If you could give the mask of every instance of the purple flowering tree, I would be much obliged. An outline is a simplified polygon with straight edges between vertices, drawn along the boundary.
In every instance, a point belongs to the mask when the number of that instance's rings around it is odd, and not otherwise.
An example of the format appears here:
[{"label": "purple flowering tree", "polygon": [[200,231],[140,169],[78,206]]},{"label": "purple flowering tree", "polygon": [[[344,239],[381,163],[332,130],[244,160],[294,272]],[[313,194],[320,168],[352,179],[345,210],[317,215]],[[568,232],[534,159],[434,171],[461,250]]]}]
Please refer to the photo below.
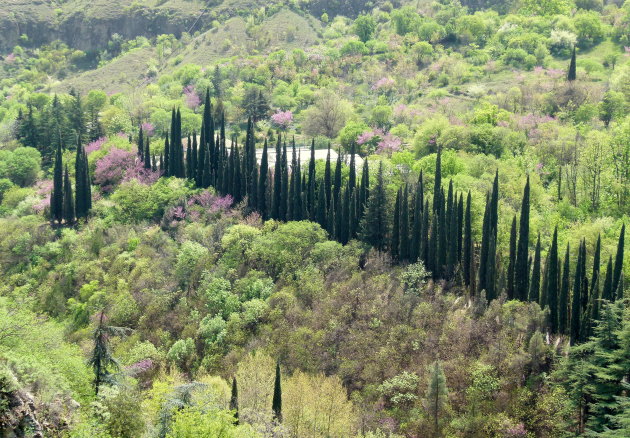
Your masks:
[{"label": "purple flowering tree", "polygon": [[193,85],[189,85],[184,87],[183,91],[185,98],[186,105],[191,109],[196,110],[199,106],[201,104],[201,100],[199,96],[196,92]]},{"label": "purple flowering tree", "polygon": [[293,122],[293,115],[291,111],[287,111],[283,112],[281,111],[271,116],[271,120],[274,126],[282,130],[287,130]]},{"label": "purple flowering tree", "polygon": [[112,148],[107,155],[96,162],[95,175],[94,182],[99,185],[104,192],[110,192],[116,186],[122,182],[128,170],[133,169],[136,163],[136,154],[131,152],[116,148]]}]

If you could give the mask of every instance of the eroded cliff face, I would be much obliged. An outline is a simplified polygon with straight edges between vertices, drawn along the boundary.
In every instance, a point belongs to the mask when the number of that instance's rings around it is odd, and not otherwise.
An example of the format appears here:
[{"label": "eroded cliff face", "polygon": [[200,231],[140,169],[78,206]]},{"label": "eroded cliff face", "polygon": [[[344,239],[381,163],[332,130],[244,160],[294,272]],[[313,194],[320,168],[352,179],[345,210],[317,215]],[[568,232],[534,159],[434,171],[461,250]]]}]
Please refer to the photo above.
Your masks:
[{"label": "eroded cliff face", "polygon": [[0,0],[0,52],[8,52],[18,44],[25,44],[20,39],[20,35],[27,35],[29,46],[39,46],[59,39],[71,47],[86,51],[104,49],[113,34],[117,33],[126,40],[140,36],[153,37],[160,34],[173,34],[179,37],[182,32],[188,31],[197,20],[195,30],[199,30],[204,24],[204,17],[197,21],[203,9],[193,7],[185,10],[176,8],[114,5],[104,12],[81,8],[61,14],[52,9],[49,2],[20,0]]},{"label": "eroded cliff face", "polygon": [[24,437],[43,438],[44,434],[43,429],[36,416],[36,409],[34,400],[27,392],[20,390],[5,392],[0,388],[0,437],[5,438],[20,438]]}]

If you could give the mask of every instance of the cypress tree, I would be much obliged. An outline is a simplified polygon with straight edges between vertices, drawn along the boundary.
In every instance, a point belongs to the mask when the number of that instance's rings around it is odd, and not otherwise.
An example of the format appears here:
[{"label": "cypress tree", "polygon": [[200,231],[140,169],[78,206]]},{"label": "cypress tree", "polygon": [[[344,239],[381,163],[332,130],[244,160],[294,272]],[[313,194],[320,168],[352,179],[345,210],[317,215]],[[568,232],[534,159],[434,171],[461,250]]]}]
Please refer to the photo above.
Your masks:
[{"label": "cypress tree", "polygon": [[486,297],[489,302],[497,298],[496,289],[496,237],[493,235],[491,235],[489,244],[487,260],[486,267]]},{"label": "cypress tree", "polygon": [[281,149],[281,134],[278,134],[278,138],[276,146],[275,158],[274,171],[274,186],[272,207],[271,218],[278,220],[281,218],[282,188],[282,172]]},{"label": "cypress tree", "polygon": [[438,247],[436,272],[438,277],[444,277],[446,273],[445,270],[447,262],[448,243],[447,214],[444,204],[444,193],[442,190],[438,218],[437,216],[438,224]]},{"label": "cypress tree", "polygon": [[432,219],[431,217],[430,231],[426,261],[427,267],[431,272],[434,279],[438,277],[438,268],[439,264],[437,259],[438,251],[438,230],[439,214],[434,213]]},{"label": "cypress tree", "polygon": [[597,240],[594,254],[593,267],[591,279],[591,290],[590,295],[593,295],[593,289],[598,281],[599,279],[601,266],[601,233]]},{"label": "cypress tree", "polygon": [[350,190],[354,190],[356,186],[356,178],[355,157],[355,144],[354,141],[351,147],[351,154],[350,161],[349,178],[348,183],[350,187]]},{"label": "cypress tree", "polygon": [[326,219],[327,215],[326,206],[326,197],[324,183],[319,183],[319,189],[317,201],[317,221],[323,229],[326,229]]},{"label": "cypress tree", "polygon": [[233,190],[233,195],[235,203],[237,203],[241,201],[243,197],[244,185],[244,176],[242,172],[241,160],[241,156],[238,144],[235,147],[234,169]]},{"label": "cypress tree", "polygon": [[608,262],[606,271],[606,275],[602,292],[602,299],[610,302],[614,301],[615,296],[613,288],[613,265],[612,256],[610,256]]},{"label": "cypress tree", "polygon": [[203,187],[203,176],[205,165],[206,159],[205,155],[206,151],[205,130],[206,132],[205,123],[205,107],[204,109],[204,118],[202,121],[200,136],[200,142],[198,146],[198,156],[196,164],[197,168],[196,182],[198,187]]},{"label": "cypress tree", "polygon": [[515,298],[523,301],[527,298],[529,274],[528,265],[529,254],[528,249],[529,236],[530,188],[529,177],[528,175],[523,195],[520,220],[519,235],[515,268]]},{"label": "cypress tree", "polygon": [[144,137],[143,132],[142,125],[140,125],[138,137],[137,148],[137,154],[139,157],[140,161],[144,161]]},{"label": "cypress tree", "polygon": [[336,235],[335,225],[336,221],[336,206],[335,201],[333,196],[330,206],[327,211],[327,220],[326,229],[333,240]]},{"label": "cypress tree", "polygon": [[192,139],[191,156],[191,168],[189,172],[190,176],[189,176],[193,181],[197,182],[198,168],[197,170],[198,164],[197,166],[198,155],[199,151],[198,150],[197,135],[195,131],[193,131]]},{"label": "cypress tree", "polygon": [[414,202],[414,208],[413,221],[411,233],[410,262],[414,263],[418,261],[420,257],[421,242],[422,236],[423,207],[422,202],[422,195],[419,193],[421,189],[421,184],[417,184]]},{"label": "cypress tree", "polygon": [[471,271],[472,253],[472,233],[471,202],[472,204],[471,193],[469,190],[467,197],[466,208],[464,222],[464,231],[463,254],[463,266],[464,282],[468,287],[471,283],[471,276],[474,275]]},{"label": "cypress tree", "polygon": [[362,174],[358,200],[359,206],[358,214],[360,219],[362,218],[369,195],[369,163],[367,159],[363,161]]},{"label": "cypress tree", "polygon": [[267,187],[268,161],[268,146],[267,139],[265,139],[261,160],[259,176],[258,191],[258,210],[263,220],[267,220],[268,216],[266,199]]},{"label": "cypress tree", "polygon": [[428,265],[427,259],[428,260],[430,244],[429,239],[430,213],[429,205],[429,201],[425,199],[425,205],[423,209],[422,222],[422,233],[420,241],[420,257],[427,267]]},{"label": "cypress tree", "polygon": [[487,195],[486,202],[486,208],[484,213],[484,217],[482,231],[482,238],[479,262],[479,289],[482,290],[487,289],[485,272],[488,272],[487,264],[487,260],[489,252],[489,245],[490,239],[494,236],[496,245],[498,221],[498,194],[499,190],[498,177],[498,171],[496,171],[492,192]]},{"label": "cypress tree", "polygon": [[63,183],[63,174],[62,151],[61,140],[60,138],[56,148],[53,178],[53,189],[51,197],[51,219],[61,223],[63,216],[63,202],[64,198]]},{"label": "cypress tree", "polygon": [[571,318],[570,341],[572,346],[579,341],[580,327],[582,314],[581,309],[581,297],[583,281],[581,274],[582,270],[582,265],[584,262],[582,258],[582,247],[583,243],[581,243],[578,254],[578,258],[576,267],[575,276],[573,287],[573,291],[571,309]]},{"label": "cypress tree", "polygon": [[331,172],[330,153],[330,142],[328,146],[328,151],[326,160],[324,180],[325,189],[327,202],[327,208],[329,208],[332,195],[332,176]]},{"label": "cypress tree", "polygon": [[410,250],[409,246],[410,242],[409,237],[409,209],[408,192],[408,188],[406,185],[403,194],[401,206],[400,223],[400,241],[399,256],[401,261],[409,261],[409,256]]},{"label": "cypress tree", "polygon": [[276,367],[276,373],[275,377],[273,397],[272,404],[273,418],[278,422],[282,422],[282,399],[281,380],[281,376],[279,362],[277,362]]},{"label": "cypress tree", "polygon": [[281,192],[280,215],[280,220],[285,221],[287,220],[289,196],[289,188],[288,165],[287,156],[286,141],[283,145],[281,171],[282,169],[281,178],[282,179],[281,186]]},{"label": "cypress tree", "polygon": [[[625,226],[625,222],[622,226],[619,237],[616,256],[615,261],[613,277],[612,290],[616,292],[619,288],[619,286],[622,276],[624,252]],[[619,299],[619,297],[615,297],[615,299]]]},{"label": "cypress tree", "polygon": [[434,182],[433,203],[433,211],[436,212],[439,204],[441,189],[441,147],[438,147],[437,155],[436,159],[435,178]]},{"label": "cypress tree", "polygon": [[362,224],[363,240],[370,244],[378,250],[381,251],[385,248],[388,231],[386,211],[387,211],[387,202],[386,198],[383,174],[383,165],[380,161],[376,185],[370,193],[367,203],[366,212]]},{"label": "cypress tree", "polygon": [[568,327],[569,304],[570,278],[570,247],[567,242],[567,245],[562,273],[562,279],[558,305],[558,332],[564,334],[568,334],[569,326]]},{"label": "cypress tree", "polygon": [[349,229],[350,214],[351,204],[350,189],[349,185],[345,185],[342,210],[340,225],[339,237],[342,244],[348,244],[350,234]]},{"label": "cypress tree", "polygon": [[168,177],[171,176],[170,173],[170,169],[169,171],[170,165],[169,163],[170,159],[170,152],[169,136],[168,131],[165,135],[164,156],[164,160],[162,163],[162,169],[164,173],[164,176]]},{"label": "cypress tree", "polygon": [[151,169],[151,161],[150,144],[150,140],[148,136],[147,137],[145,141],[144,160],[143,167],[148,170]]},{"label": "cypress tree", "polygon": [[507,272],[507,280],[506,278],[507,286],[506,288],[507,292],[507,297],[510,301],[515,298],[515,273],[516,251],[516,238],[517,234],[516,225],[516,215],[514,215],[511,227],[510,235],[509,252],[509,256]]},{"label": "cypress tree", "polygon": [[546,273],[546,298],[550,311],[550,329],[552,333],[557,333],[559,325],[558,299],[559,291],[559,287],[558,280],[559,276],[558,245],[558,231],[556,226],[554,230],[551,247],[548,256],[549,263]]},{"label": "cypress tree", "polygon": [[87,216],[87,208],[85,191],[87,187],[86,173],[84,169],[84,162],[83,154],[84,152],[81,143],[78,142],[75,159],[75,209],[76,217],[80,219]]},{"label": "cypress tree", "polygon": [[62,212],[63,218],[67,226],[74,223],[75,217],[75,211],[73,193],[70,179],[67,166],[65,168],[63,186],[63,210]]},{"label": "cypress tree", "polygon": [[391,237],[390,250],[393,261],[396,262],[400,260],[400,227],[401,205],[401,189],[399,188],[397,192],[394,209],[394,213],[392,230]]},{"label": "cypress tree", "polygon": [[339,197],[341,192],[342,178],[342,168],[341,153],[338,153],[334,176],[333,195],[338,206],[339,204]]},{"label": "cypress tree", "polygon": [[187,141],[186,160],[186,165],[185,167],[186,171],[186,175],[188,179],[193,179],[192,153],[192,143],[191,138],[192,137],[188,136]]},{"label": "cypress tree", "polygon": [[464,208],[463,193],[460,193],[457,212],[457,228],[456,232],[457,238],[457,263],[461,262],[462,258],[463,248],[463,236]]},{"label": "cypress tree", "polygon": [[352,191],[351,200],[350,210],[349,227],[349,239],[353,239],[357,237],[358,223],[358,188],[357,187]]},{"label": "cypress tree", "polygon": [[[446,230],[448,234],[448,247],[447,264],[448,268],[447,273],[449,279],[454,275],[457,263],[457,254],[458,236],[457,231],[458,227],[457,222],[458,218],[457,215],[458,211],[457,206],[457,197],[455,194],[449,211],[450,218],[448,222],[449,228]],[[452,179],[450,185],[452,188]]]},{"label": "cypress tree", "polygon": [[315,149],[315,143],[314,139],[312,139],[310,152],[310,156],[308,172],[308,181],[307,204],[307,208],[310,220],[314,221],[316,218],[316,203],[315,199],[316,193],[315,194],[316,186],[316,172]]},{"label": "cypress tree", "polygon": [[235,424],[238,425],[239,423],[239,413],[238,398],[238,394],[237,381],[235,376],[233,379],[231,393],[230,402],[229,406],[230,410],[234,412]]},{"label": "cypress tree", "polygon": [[288,197],[287,220],[296,220],[296,216],[297,198],[299,195],[297,191],[299,175],[297,175],[297,160],[295,144],[293,141],[292,146],[292,154],[291,171],[289,179],[290,181]]},{"label": "cypress tree", "polygon": [[576,75],[576,48],[574,47],[573,49],[569,67],[567,75],[567,80],[570,81],[575,81],[577,76]]},{"label": "cypress tree", "polygon": [[529,295],[529,301],[538,303],[540,299],[540,287],[541,265],[541,254],[540,235],[539,233],[537,240],[534,256],[533,266],[531,276]]}]

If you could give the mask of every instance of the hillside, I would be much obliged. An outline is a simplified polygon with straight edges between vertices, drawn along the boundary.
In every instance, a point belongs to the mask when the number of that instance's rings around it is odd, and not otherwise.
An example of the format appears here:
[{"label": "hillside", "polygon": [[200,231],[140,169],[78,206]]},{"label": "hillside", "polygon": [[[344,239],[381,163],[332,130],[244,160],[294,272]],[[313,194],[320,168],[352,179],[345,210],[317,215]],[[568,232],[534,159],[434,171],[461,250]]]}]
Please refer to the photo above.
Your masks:
[{"label": "hillside", "polygon": [[409,438],[484,437],[501,438],[618,437],[630,435],[627,382],[630,377],[629,245],[630,173],[630,2],[566,1],[465,2],[309,1],[24,1],[0,1],[0,436],[85,438],[301,437]]}]

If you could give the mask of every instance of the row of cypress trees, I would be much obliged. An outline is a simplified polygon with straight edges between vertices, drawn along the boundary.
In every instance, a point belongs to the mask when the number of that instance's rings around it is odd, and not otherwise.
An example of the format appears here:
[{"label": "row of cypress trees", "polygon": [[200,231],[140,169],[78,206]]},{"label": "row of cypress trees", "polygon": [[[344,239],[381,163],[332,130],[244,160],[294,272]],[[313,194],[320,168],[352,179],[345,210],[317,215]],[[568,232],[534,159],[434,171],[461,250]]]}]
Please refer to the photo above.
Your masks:
[{"label": "row of cypress trees", "polygon": [[54,164],[53,179],[53,186],[50,203],[50,218],[53,223],[70,225],[75,223],[76,219],[88,218],[87,217],[92,206],[91,186],[87,156],[83,147],[79,141],[77,147],[75,161],[75,185],[74,196],[67,165],[63,164],[62,142],[59,141],[56,148]]},{"label": "row of cypress trees", "polygon": [[491,190],[487,195],[483,221],[481,242],[476,244],[472,233],[471,194],[455,193],[451,180],[445,193],[441,173],[441,149],[437,154],[432,204],[426,199],[422,172],[415,186],[407,185],[398,189],[392,211],[386,194],[382,163],[379,167],[374,187],[370,188],[370,172],[368,160],[364,161],[360,178],[357,174],[354,148],[350,153],[349,174],[344,184],[342,177],[342,157],[340,153],[333,167],[329,148],[323,178],[317,179],[315,172],[315,146],[312,142],[307,169],[303,170],[294,139],[291,143],[291,161],[287,149],[287,139],[279,135],[275,147],[275,166],[269,166],[269,145],[265,139],[259,167],[257,161],[253,122],[248,120],[246,140],[242,151],[234,139],[229,151],[226,147],[224,116],[220,124],[220,132],[216,135],[209,96],[207,92],[199,146],[196,135],[189,141],[185,158],[181,141],[181,121],[177,111],[173,110],[170,142],[166,138],[164,173],[170,176],[185,175],[200,187],[214,186],[222,195],[231,195],[236,203],[247,198],[247,209],[259,212],[263,219],[290,220],[309,220],[317,222],[335,239],[342,243],[357,238],[382,251],[389,251],[394,263],[424,262],[434,279],[454,280],[467,286],[472,295],[484,290],[487,300],[496,299],[504,289],[509,299],[537,302],[550,309],[549,325],[552,332],[570,335],[573,343],[587,339],[593,320],[597,318],[601,300],[614,300],[623,296],[622,276],[624,227],[621,234],[615,264],[609,261],[610,280],[600,289],[599,271],[601,244],[599,239],[593,263],[593,273],[590,282],[586,279],[586,242],[580,245],[572,288],[569,283],[570,255],[568,247],[564,262],[560,261],[556,228],[551,246],[543,263],[540,235],[532,257],[529,250],[530,232],[530,184],[528,176],[524,189],[519,221],[515,216],[512,221],[507,267],[502,269],[502,256],[497,253],[498,223],[499,176],[497,171]]}]

